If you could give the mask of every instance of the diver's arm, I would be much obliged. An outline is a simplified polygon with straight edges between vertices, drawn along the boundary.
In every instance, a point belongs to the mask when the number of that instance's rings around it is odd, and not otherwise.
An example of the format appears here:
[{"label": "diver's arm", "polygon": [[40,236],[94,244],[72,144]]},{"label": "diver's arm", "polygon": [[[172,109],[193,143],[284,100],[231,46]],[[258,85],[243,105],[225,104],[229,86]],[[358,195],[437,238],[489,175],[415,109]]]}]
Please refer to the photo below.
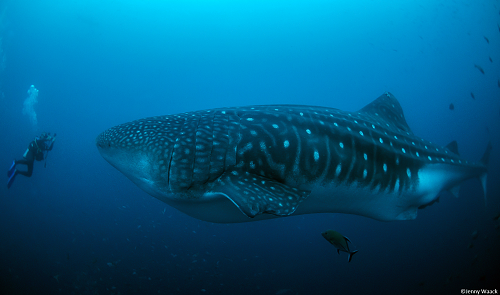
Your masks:
[{"label": "diver's arm", "polygon": [[52,150],[54,143],[56,139],[56,135],[53,136],[55,137],[53,137],[49,146],[47,150],[48,151]]}]

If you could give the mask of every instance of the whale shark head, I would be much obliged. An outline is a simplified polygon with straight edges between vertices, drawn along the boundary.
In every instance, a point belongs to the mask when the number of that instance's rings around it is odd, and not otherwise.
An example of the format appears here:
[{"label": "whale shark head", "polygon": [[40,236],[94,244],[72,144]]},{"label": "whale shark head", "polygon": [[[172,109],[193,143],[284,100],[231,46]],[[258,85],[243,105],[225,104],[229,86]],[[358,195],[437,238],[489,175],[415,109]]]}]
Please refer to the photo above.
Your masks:
[{"label": "whale shark head", "polygon": [[150,194],[155,195],[161,194],[161,187],[156,183],[160,180],[158,177],[158,172],[159,164],[152,159],[152,154],[141,143],[142,136],[134,136],[135,130],[134,125],[127,124],[123,124],[110,129],[102,133],[97,137],[96,142],[97,148],[104,159],[142,189]]}]

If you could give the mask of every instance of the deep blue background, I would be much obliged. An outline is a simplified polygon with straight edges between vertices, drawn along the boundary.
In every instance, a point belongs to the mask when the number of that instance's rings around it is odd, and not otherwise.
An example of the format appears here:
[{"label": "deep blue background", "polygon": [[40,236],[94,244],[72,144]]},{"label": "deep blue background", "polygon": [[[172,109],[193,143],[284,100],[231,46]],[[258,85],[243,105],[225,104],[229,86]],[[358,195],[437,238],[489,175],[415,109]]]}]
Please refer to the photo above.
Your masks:
[{"label": "deep blue background", "polygon": [[[0,4],[1,59],[5,56],[5,70],[0,73],[0,164],[7,170],[13,158],[20,159],[31,139],[42,131],[57,132],[58,138],[45,167],[38,161],[31,179],[18,176],[12,188],[0,187],[0,294],[204,294],[387,294],[460,293],[460,289],[500,288],[500,222],[491,219],[500,212],[500,75],[500,4],[499,0],[357,1],[233,1],[3,0]],[[482,190],[477,179],[465,182],[457,199],[445,193],[440,202],[421,211],[417,220],[385,223],[353,215],[327,214],[306,215],[245,224],[212,224],[188,217],[143,192],[101,158],[95,146],[95,136],[109,127],[143,117],[225,106],[280,103],[320,105],[355,111],[388,90],[399,99],[414,134],[442,145],[457,139],[462,157],[478,161],[490,139],[493,143],[488,184],[488,206],[484,205]],[[359,251],[350,263],[319,235],[329,227],[347,235]],[[22,110],[30,84],[39,89],[38,126],[32,126]],[[474,230],[479,231],[478,239],[471,239]],[[483,67],[484,76],[473,64]]]}]

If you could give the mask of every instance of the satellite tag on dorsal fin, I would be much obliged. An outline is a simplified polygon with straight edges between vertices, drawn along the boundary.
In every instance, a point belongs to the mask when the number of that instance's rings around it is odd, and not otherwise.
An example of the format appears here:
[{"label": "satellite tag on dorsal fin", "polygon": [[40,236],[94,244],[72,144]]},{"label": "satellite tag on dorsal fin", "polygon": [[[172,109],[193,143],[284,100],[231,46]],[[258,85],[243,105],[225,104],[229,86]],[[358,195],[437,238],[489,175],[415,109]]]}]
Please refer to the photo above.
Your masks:
[{"label": "satellite tag on dorsal fin", "polygon": [[410,133],[408,134],[413,134],[406,121],[404,115],[403,110],[401,106],[395,97],[389,92],[387,92],[382,95],[358,111],[361,113],[364,113],[374,117],[375,118],[382,119],[388,124],[392,127],[397,127],[400,131]]}]

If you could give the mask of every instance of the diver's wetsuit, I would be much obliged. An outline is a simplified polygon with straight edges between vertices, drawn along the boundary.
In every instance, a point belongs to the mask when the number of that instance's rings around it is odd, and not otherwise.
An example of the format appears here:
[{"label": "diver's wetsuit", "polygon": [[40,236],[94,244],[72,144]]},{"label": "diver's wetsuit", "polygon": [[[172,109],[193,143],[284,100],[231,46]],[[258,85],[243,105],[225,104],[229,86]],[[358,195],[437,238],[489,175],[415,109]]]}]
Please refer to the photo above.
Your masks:
[{"label": "diver's wetsuit", "polygon": [[37,137],[35,140],[30,143],[28,149],[24,155],[24,159],[15,161],[15,164],[23,164],[27,165],[27,171],[21,171],[16,169],[15,173],[23,175],[27,177],[31,177],[33,170],[33,166],[35,159],[38,161],[42,161],[44,158],[44,151],[48,151],[52,150],[55,141],[51,140],[41,139]]}]

